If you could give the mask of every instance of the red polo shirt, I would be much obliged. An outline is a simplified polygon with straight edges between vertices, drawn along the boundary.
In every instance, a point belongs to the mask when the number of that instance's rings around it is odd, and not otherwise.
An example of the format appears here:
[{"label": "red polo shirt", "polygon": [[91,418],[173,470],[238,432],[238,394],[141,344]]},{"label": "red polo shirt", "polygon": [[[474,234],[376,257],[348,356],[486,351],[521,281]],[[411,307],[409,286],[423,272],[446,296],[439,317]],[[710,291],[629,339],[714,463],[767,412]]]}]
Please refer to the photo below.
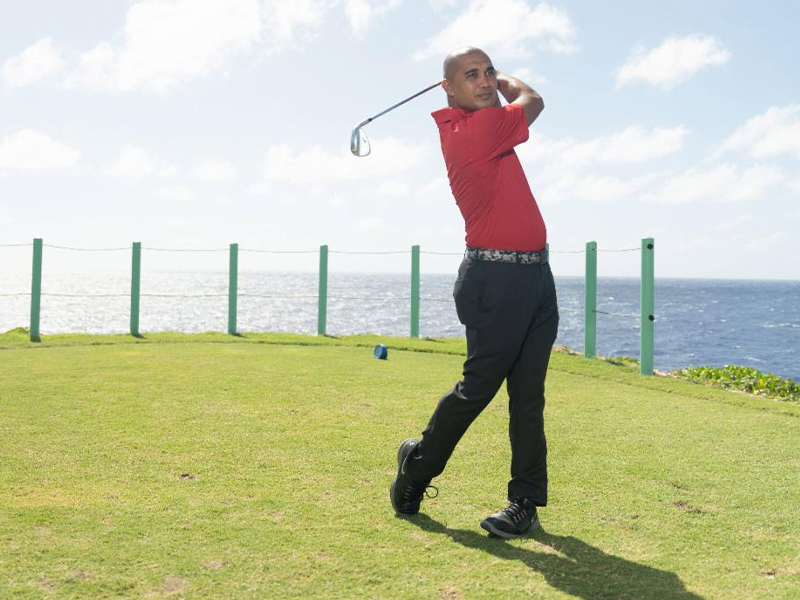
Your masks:
[{"label": "red polo shirt", "polygon": [[513,148],[528,139],[529,133],[523,107],[515,103],[500,107],[491,107],[473,111],[450,107],[435,111],[432,115],[439,128],[442,150],[447,168],[451,189],[465,222],[466,244],[471,247],[521,251],[539,251],[545,248],[546,228],[518,158]]}]

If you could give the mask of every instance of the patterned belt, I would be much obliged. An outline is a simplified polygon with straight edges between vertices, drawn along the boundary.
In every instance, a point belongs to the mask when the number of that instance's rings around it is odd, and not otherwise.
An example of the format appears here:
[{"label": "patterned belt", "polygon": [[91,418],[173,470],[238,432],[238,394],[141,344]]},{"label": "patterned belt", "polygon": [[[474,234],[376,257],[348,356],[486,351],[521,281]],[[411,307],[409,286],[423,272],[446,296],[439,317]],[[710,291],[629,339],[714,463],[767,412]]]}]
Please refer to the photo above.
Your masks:
[{"label": "patterned belt", "polygon": [[477,260],[495,262],[525,264],[543,264],[548,262],[547,250],[539,252],[522,252],[492,249],[488,249],[467,247],[464,254],[465,259]]}]

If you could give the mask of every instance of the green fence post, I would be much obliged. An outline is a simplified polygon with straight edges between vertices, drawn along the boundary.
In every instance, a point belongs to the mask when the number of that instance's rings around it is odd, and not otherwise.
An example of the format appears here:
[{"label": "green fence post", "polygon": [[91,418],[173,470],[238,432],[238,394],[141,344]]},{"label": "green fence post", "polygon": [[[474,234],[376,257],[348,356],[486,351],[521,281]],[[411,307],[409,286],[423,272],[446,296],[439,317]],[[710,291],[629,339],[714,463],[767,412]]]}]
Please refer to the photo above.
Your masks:
[{"label": "green fence post", "polygon": [[411,319],[410,334],[412,338],[419,338],[420,314],[420,245],[413,245],[411,255],[412,259],[411,270]]},{"label": "green fence post", "polygon": [[640,350],[640,372],[644,375],[653,375],[654,337],[654,242],[654,238],[643,238],[641,252],[641,327]]},{"label": "green fence post", "polygon": [[326,335],[327,305],[328,262],[328,245],[320,245],[319,275],[318,313],[318,335]]},{"label": "green fence post", "polygon": [[231,243],[229,253],[229,274],[228,317],[228,335],[237,335],[237,302],[238,280],[238,243]]},{"label": "green fence post", "polygon": [[32,277],[30,320],[30,330],[29,328],[30,341],[35,342],[40,342],[40,319],[41,297],[42,264],[43,252],[43,240],[36,237],[33,241],[33,254]]},{"label": "green fence post", "polygon": [[584,321],[585,331],[584,354],[586,358],[596,357],[597,288],[597,244],[594,240],[586,243],[585,272],[585,317]]},{"label": "green fence post", "polygon": [[139,326],[140,300],[141,253],[141,242],[133,242],[132,247],[132,265],[131,288],[130,330],[130,334],[135,337],[140,337]]}]

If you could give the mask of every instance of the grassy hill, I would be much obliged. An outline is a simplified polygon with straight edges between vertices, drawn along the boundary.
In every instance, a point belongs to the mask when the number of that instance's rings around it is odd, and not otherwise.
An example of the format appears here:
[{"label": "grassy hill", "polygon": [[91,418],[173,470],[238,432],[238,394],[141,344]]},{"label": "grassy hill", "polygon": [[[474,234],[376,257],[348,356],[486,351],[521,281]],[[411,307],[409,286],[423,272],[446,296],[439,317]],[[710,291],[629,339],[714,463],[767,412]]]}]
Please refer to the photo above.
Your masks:
[{"label": "grassy hill", "polygon": [[[31,345],[21,333],[0,335],[0,598],[436,598],[728,599],[800,597],[800,412],[796,404],[749,397],[673,379],[640,377],[632,367],[554,353],[548,380],[546,416],[551,484],[551,504],[540,512],[544,530],[512,543],[488,538],[477,523],[503,505],[508,472],[507,397],[501,393],[468,432],[439,480],[439,498],[425,501],[420,516],[396,518],[387,499],[399,441],[419,434],[438,399],[460,376],[463,340],[418,340],[357,336],[340,339],[287,335],[158,334],[138,340],[125,336],[53,336]],[[380,340],[390,346],[388,361],[374,360],[371,349]]]}]

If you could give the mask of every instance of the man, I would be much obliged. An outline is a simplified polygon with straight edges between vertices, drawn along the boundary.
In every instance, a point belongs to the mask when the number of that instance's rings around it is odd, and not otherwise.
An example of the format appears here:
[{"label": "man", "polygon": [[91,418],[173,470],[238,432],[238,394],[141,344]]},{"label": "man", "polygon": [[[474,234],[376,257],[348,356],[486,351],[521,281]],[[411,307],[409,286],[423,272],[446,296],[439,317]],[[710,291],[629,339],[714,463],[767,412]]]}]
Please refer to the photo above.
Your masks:
[{"label": "man", "polygon": [[[528,140],[528,128],[544,108],[542,98],[522,81],[497,71],[481,49],[467,48],[452,52],[445,60],[442,86],[447,93],[448,107],[431,113],[438,126],[451,189],[465,221],[467,247],[453,291],[459,319],[466,328],[467,353],[462,380],[441,398],[420,440],[406,439],[398,449],[398,470],[389,492],[396,513],[416,514],[430,481],[441,473],[462,435],[506,381],[510,402],[511,479],[508,485],[509,506],[483,520],[480,525],[494,535],[513,539],[538,526],[537,507],[547,505],[546,445],[543,420],[545,376],[559,321],[554,282],[547,258],[545,225],[513,147]],[[498,90],[509,104],[501,106]]]}]

